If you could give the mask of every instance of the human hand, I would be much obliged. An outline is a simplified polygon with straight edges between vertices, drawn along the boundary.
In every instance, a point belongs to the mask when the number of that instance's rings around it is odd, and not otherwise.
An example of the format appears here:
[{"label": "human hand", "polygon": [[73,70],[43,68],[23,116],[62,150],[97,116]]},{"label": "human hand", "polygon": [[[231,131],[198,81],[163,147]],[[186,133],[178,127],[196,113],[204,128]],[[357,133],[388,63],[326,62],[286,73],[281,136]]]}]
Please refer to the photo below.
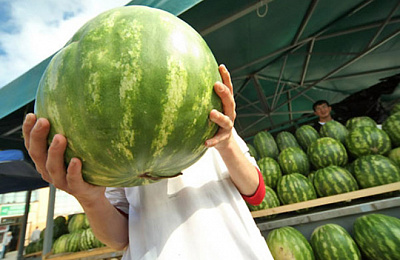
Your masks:
[{"label": "human hand", "polygon": [[25,146],[30,156],[34,162],[37,170],[42,176],[44,180],[52,184],[57,188],[62,190],[72,195],[77,198],[80,203],[90,203],[95,201],[101,197],[98,196],[104,196],[105,187],[95,186],[88,183],[83,180],[81,171],[82,167],[81,161],[77,158],[72,158],[67,169],[65,166],[64,159],[64,155],[67,145],[67,139],[62,135],[56,134],[48,148],[47,141],[50,128],[50,124],[48,120],[44,118],[37,119],[34,114],[28,114],[23,124],[23,131]]},{"label": "human hand", "polygon": [[220,127],[217,133],[212,138],[207,140],[205,144],[208,147],[214,147],[218,150],[221,150],[229,146],[230,142],[233,140],[232,131],[236,114],[235,110],[236,106],[233,94],[233,86],[231,80],[230,75],[225,65],[219,65],[219,71],[222,79],[222,83],[217,81],[214,85],[214,89],[217,94],[221,99],[223,108],[223,113],[217,110],[213,109],[210,113],[210,119]]}]

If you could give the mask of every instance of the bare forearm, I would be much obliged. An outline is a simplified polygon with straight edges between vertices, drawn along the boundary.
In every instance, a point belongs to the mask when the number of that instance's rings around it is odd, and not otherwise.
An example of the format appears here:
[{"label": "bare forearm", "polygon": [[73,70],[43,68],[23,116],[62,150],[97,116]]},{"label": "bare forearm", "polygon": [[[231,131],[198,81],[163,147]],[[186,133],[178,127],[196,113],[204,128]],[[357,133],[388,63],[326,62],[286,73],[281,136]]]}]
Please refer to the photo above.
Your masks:
[{"label": "bare forearm", "polygon": [[120,250],[124,249],[127,245],[129,241],[128,238],[128,221],[127,217],[123,215],[108,201],[106,197],[102,197],[94,202],[89,203],[81,201],[80,202],[89,220],[92,229],[96,237],[101,241],[107,245],[115,249]]},{"label": "bare forearm", "polygon": [[259,184],[259,179],[257,171],[255,167],[245,156],[241,150],[239,146],[235,140],[231,140],[228,146],[224,147],[223,149],[219,149],[219,152],[225,163],[227,167],[233,182],[238,189],[240,193],[244,195],[249,196],[255,193]]}]

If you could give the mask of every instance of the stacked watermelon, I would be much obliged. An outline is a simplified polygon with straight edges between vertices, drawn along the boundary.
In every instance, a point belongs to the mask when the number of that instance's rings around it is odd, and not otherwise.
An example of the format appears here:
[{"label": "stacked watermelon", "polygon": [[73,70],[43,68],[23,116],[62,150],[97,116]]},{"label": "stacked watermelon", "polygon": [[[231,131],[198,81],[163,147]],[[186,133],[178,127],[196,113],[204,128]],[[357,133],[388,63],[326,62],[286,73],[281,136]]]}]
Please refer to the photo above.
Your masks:
[{"label": "stacked watermelon", "polygon": [[79,214],[74,214],[68,217],[68,222],[67,226],[69,231],[59,237],[54,241],[52,249],[54,254],[58,254],[60,253],[84,251],[91,249],[106,246],[96,238],[93,233],[88,221],[87,217],[85,213],[77,213]]},{"label": "stacked watermelon", "polygon": [[351,233],[339,224],[333,223],[324,224],[316,227],[310,235],[309,240],[299,231],[295,227],[285,226],[271,230],[266,237],[267,244],[275,260],[300,259],[335,260],[343,260],[341,259],[356,260],[366,259],[375,260],[396,260],[400,259],[400,252],[399,248],[400,242],[400,219],[384,214],[371,213],[360,216],[354,221]]},{"label": "stacked watermelon", "polygon": [[[350,118],[345,125],[335,121],[331,121],[322,126],[319,133],[311,126],[305,124],[296,130],[294,135],[287,131],[281,131],[274,136],[266,131],[259,132],[253,139],[254,148],[249,144],[250,152],[258,156],[258,164],[264,177],[265,184],[275,191],[282,205],[313,199],[313,193],[320,197],[329,196],[358,190],[360,188],[366,188],[400,181],[400,112],[396,112],[386,119],[380,129],[374,120],[366,116]],[[312,185],[298,185],[305,182],[298,174],[305,176]],[[287,187],[291,187],[290,192]],[[297,174],[292,176],[285,175]]]},{"label": "stacked watermelon", "polygon": [[[52,240],[54,241],[56,240],[63,235],[67,233],[68,233],[68,228],[67,219],[63,216],[57,216],[53,221],[53,235]],[[40,239],[37,241],[33,241],[29,243],[25,249],[25,253],[28,254],[42,251],[43,247],[44,238],[44,234],[46,229],[45,227],[40,233]]]}]

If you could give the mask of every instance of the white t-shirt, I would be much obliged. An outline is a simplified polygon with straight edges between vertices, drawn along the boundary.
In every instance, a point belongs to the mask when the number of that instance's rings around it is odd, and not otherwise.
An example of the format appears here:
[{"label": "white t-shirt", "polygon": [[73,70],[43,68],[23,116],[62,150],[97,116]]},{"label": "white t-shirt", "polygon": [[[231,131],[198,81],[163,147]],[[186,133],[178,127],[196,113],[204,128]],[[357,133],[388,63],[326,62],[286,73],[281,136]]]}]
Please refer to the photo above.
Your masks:
[{"label": "white t-shirt", "polygon": [[[129,245],[123,257],[124,260],[139,259],[153,259],[178,260],[203,259],[207,260],[218,259],[244,259],[248,260],[265,259],[273,259],[269,251],[268,247],[243,199],[231,180],[226,167],[216,149],[210,148],[195,164],[183,171],[183,175],[148,185],[125,188],[107,188],[106,195],[113,205],[129,215]],[[235,133],[236,138],[242,150],[256,166],[254,158],[250,157],[246,143]]]}]

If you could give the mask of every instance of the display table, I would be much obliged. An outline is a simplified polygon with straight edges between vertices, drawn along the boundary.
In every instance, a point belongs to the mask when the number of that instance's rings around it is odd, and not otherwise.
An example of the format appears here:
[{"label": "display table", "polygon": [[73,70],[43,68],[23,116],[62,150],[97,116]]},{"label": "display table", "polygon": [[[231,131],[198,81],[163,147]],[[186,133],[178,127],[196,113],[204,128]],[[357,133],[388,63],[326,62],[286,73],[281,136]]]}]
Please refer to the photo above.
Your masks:
[{"label": "display table", "polygon": [[64,253],[53,255],[51,253],[43,257],[42,259],[63,260],[86,260],[105,259],[118,258],[118,259],[122,256],[124,251],[117,251],[109,247],[101,247],[103,248],[90,249],[92,250],[78,252],[74,253]]}]

